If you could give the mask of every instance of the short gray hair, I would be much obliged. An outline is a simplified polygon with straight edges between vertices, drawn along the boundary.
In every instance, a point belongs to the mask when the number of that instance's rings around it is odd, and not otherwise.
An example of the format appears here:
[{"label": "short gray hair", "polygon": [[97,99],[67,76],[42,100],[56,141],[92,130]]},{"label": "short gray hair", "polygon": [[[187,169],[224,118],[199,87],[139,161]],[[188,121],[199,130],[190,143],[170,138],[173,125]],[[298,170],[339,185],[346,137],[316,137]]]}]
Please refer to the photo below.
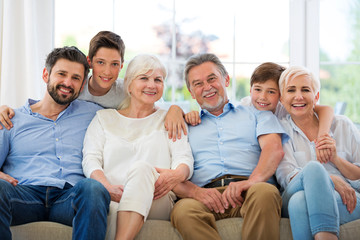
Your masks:
[{"label": "short gray hair", "polygon": [[211,53],[203,53],[201,54],[193,55],[187,60],[184,71],[184,76],[186,83],[188,89],[190,89],[190,85],[188,77],[189,72],[192,68],[200,65],[206,62],[211,62],[215,64],[223,77],[226,78],[228,75],[228,73],[218,57],[215,55]]}]

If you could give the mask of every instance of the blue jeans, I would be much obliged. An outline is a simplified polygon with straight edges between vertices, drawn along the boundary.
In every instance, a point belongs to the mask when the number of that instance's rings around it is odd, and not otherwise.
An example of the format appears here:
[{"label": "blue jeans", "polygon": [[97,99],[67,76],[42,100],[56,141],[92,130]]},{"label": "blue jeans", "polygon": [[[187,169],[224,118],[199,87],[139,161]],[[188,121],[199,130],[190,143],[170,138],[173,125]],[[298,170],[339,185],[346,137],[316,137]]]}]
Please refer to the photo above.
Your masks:
[{"label": "blue jeans", "polygon": [[108,191],[104,188],[102,184],[92,179],[83,179],[73,186],[67,183],[62,190],[55,187],[21,185],[13,186],[4,180],[0,180],[0,233],[1,239],[10,240],[11,236],[10,226],[39,221],[52,221],[68,225],[73,227],[73,239],[95,240],[96,239],[102,240],[105,238],[107,223],[107,213],[109,208],[110,198]]},{"label": "blue jeans", "polygon": [[357,204],[356,208],[352,214],[347,211],[346,207],[342,202],[340,195],[335,191],[333,182],[325,169],[319,162],[311,161],[294,177],[287,187],[282,195],[283,202],[282,213],[284,217],[289,217],[294,240],[301,239],[312,239],[315,234],[319,232],[332,232],[338,235],[339,233],[339,225],[360,218],[360,200],[358,192],[357,194]]}]

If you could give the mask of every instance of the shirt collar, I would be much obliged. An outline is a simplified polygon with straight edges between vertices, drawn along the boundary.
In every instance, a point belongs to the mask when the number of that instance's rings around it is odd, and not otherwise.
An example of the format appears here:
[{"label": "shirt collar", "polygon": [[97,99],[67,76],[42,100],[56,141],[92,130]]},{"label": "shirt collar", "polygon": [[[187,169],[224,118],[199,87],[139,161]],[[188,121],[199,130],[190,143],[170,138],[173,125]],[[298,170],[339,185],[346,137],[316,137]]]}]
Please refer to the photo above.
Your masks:
[{"label": "shirt collar", "polygon": [[33,113],[30,106],[40,101],[41,100],[34,100],[29,98],[26,102],[24,106],[24,108],[28,114],[29,113],[31,116]]},{"label": "shirt collar", "polygon": [[[45,117],[40,114],[36,113],[33,113],[30,106],[40,101],[41,100],[34,100],[29,98],[24,106],[25,111],[29,114],[32,115],[37,115],[42,117],[45,118]],[[74,101],[78,101],[76,99],[70,103],[68,107],[59,114],[57,118],[58,119],[64,114],[66,113],[64,112],[70,111],[73,107],[73,105]]]},{"label": "shirt collar", "polygon": [[200,117],[202,117],[206,115],[209,116],[215,117],[219,117],[226,114],[230,111],[236,108],[235,107],[229,100],[224,106],[223,111],[219,116],[215,116],[209,112],[209,111],[205,109],[201,109],[200,113]]},{"label": "shirt collar", "polygon": [[[292,119],[290,114],[288,113],[286,116],[287,121],[289,122],[291,126],[294,131],[298,132],[307,138],[300,128],[296,125]],[[332,130],[331,132],[331,128],[329,131],[329,135],[332,137],[334,136]],[[317,114],[315,113],[314,113],[317,118],[319,118]]]}]

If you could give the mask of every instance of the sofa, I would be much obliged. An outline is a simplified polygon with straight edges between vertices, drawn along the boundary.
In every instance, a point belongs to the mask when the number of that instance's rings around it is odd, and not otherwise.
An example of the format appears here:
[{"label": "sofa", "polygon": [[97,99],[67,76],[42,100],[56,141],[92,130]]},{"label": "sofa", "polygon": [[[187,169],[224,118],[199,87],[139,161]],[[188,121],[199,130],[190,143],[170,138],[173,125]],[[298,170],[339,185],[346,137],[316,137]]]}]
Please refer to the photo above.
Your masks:
[{"label": "sofa", "polygon": [[[50,222],[35,222],[32,223],[21,225],[11,227],[12,234],[14,240],[71,240],[72,228],[58,223]],[[136,239],[137,240],[178,240],[182,239],[180,235],[176,229],[172,227],[171,223],[169,221],[155,220],[147,220]],[[241,229],[243,218],[232,218],[230,219],[225,219],[217,221],[217,226],[222,239],[226,240],[241,239]],[[357,221],[350,222],[341,226],[340,231],[340,240],[358,240],[360,237],[360,220],[355,220]],[[289,219],[282,218],[280,224],[280,240],[291,240],[292,238]]]}]

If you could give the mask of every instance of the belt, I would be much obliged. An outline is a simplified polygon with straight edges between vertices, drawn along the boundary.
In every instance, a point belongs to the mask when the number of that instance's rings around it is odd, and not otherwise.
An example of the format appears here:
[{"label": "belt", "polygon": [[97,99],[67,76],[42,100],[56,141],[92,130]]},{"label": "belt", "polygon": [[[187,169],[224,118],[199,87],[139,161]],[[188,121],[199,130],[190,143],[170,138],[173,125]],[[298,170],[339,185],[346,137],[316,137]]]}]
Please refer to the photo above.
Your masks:
[{"label": "belt", "polygon": [[222,176],[213,180],[209,183],[204,186],[204,188],[210,188],[223,187],[228,185],[232,182],[243,181],[241,180],[246,180],[249,178],[245,176],[227,175],[223,175],[225,176]]}]

